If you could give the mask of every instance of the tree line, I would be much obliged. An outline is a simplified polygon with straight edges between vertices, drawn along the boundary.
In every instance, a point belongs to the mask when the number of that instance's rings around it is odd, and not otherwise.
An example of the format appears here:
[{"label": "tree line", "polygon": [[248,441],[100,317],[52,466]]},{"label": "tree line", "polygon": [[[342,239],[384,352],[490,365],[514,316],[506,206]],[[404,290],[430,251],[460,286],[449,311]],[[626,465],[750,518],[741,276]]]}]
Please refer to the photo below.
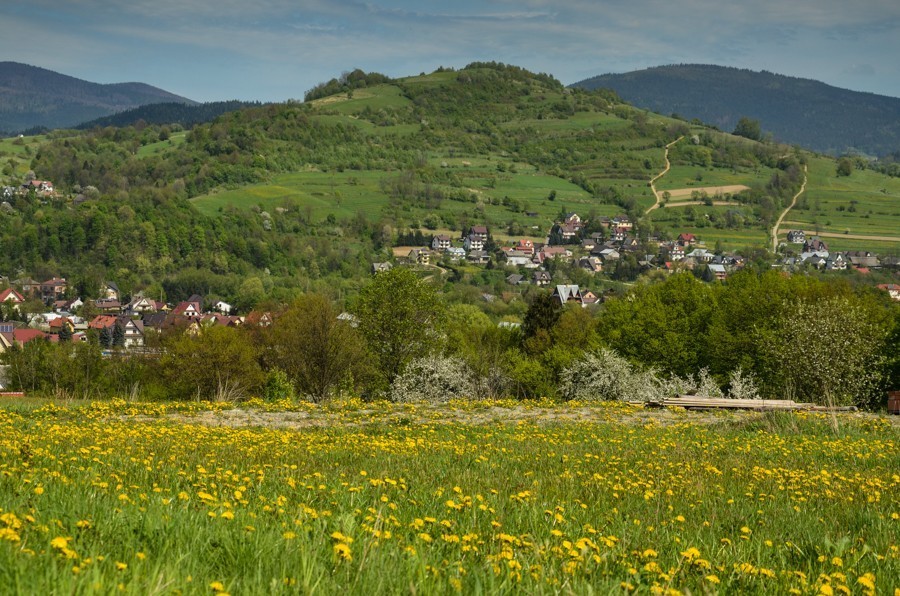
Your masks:
[{"label": "tree line", "polygon": [[766,397],[876,407],[883,403],[886,389],[900,385],[900,308],[881,293],[799,275],[788,277],[776,272],[735,274],[725,284],[707,285],[686,274],[677,274],[660,283],[640,286],[595,310],[563,305],[547,291],[534,292],[521,326],[497,323],[474,304],[449,301],[430,281],[403,267],[378,274],[341,308],[320,293],[307,293],[272,311],[273,324],[170,330],[151,345],[151,355],[120,352],[104,359],[97,339],[75,345],[33,341],[3,354],[11,387],[31,392],[82,397],[138,396],[159,399],[205,399],[234,400],[254,396],[322,401],[341,395],[404,401],[494,397],[571,399],[595,396],[629,399],[693,391],[710,396],[725,393]]}]

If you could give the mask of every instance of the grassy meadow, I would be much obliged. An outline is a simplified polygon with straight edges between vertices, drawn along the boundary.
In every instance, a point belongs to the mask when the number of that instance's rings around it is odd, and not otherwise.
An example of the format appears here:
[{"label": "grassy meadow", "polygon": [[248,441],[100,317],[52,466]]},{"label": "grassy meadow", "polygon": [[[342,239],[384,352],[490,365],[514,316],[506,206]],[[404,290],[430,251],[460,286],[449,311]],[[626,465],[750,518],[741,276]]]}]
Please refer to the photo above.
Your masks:
[{"label": "grassy meadow", "polygon": [[891,594],[900,586],[900,458],[897,423],[876,415],[720,414],[644,409],[619,403],[459,402],[435,406],[340,401],[321,406],[302,403],[246,404],[97,402],[78,406],[20,400],[0,406],[0,583],[9,594],[118,592],[134,594],[457,593],[806,593]]},{"label": "grassy meadow", "polygon": [[[834,233],[871,236],[892,236],[900,240],[900,179],[888,177],[869,170],[857,170],[847,177],[837,177],[834,161],[822,158],[812,158],[809,164],[809,180],[807,191],[796,208],[791,211],[786,219],[802,225],[803,229]],[[866,248],[870,246],[869,242],[857,241],[857,245]]]}]

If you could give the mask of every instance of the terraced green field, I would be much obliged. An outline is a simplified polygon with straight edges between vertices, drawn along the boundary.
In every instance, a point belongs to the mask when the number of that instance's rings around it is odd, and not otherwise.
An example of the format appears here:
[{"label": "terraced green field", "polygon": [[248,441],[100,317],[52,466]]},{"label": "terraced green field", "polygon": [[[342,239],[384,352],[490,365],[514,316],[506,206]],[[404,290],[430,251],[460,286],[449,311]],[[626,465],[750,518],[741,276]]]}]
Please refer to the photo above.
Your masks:
[{"label": "terraced green field", "polygon": [[[744,185],[752,187],[756,185],[765,185],[770,178],[774,170],[762,166],[755,170],[735,170],[723,168],[702,168],[697,166],[683,165],[673,165],[668,173],[656,182],[656,187],[659,192],[677,189],[733,185]],[[702,179],[697,180],[698,173]]]},{"label": "terraced green field", "polygon": [[836,176],[834,161],[815,157],[809,164],[809,182],[806,195],[788,215],[786,221],[802,224],[803,229],[852,235],[893,236],[900,238],[900,179],[886,177],[876,172],[855,170],[849,178]]}]

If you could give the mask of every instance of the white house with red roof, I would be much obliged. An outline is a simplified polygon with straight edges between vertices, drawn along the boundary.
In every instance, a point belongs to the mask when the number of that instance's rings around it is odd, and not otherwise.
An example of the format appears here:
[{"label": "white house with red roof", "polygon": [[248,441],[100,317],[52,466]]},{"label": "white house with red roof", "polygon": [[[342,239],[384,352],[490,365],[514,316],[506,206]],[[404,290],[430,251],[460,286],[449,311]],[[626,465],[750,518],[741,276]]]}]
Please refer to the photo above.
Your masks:
[{"label": "white house with red roof", "polygon": [[177,316],[182,316],[192,320],[195,319],[199,319],[202,315],[200,303],[196,301],[182,301],[172,310],[172,315]]},{"label": "white house with red roof", "polygon": [[25,302],[24,297],[15,290],[10,288],[0,291],[0,303],[11,303],[17,311],[19,305]]}]

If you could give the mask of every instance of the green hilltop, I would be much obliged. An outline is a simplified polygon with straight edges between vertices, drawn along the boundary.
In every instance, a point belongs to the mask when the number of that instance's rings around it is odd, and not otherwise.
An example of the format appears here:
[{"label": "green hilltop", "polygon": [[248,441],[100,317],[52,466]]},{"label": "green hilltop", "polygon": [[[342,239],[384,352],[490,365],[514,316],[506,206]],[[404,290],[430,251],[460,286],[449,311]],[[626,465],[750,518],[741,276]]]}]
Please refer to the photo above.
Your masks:
[{"label": "green hilltop", "polygon": [[[42,138],[9,139],[0,143],[0,159],[6,184],[20,184],[26,170],[55,184],[56,197],[17,196],[0,216],[0,274],[68,275],[87,292],[97,279],[114,277],[125,290],[147,289],[178,296],[194,293],[235,297],[252,277],[255,291],[274,298],[319,285],[341,297],[359,287],[374,262],[390,260],[392,246],[426,243],[435,232],[459,236],[470,225],[485,224],[497,243],[525,237],[543,241],[561,215],[574,211],[589,221],[625,213],[637,223],[640,239],[665,240],[686,231],[699,235],[710,248],[764,250],[773,224],[800,187],[806,166],[810,175],[805,200],[786,220],[808,229],[846,235],[846,247],[894,250],[900,222],[900,183],[867,168],[860,159],[850,177],[837,177],[834,160],[786,146],[753,141],[625,105],[613,92],[566,88],[553,77],[498,63],[474,63],[461,70],[446,69],[398,80],[359,71],[311,90],[307,101],[242,108],[183,132],[161,125],[54,132]],[[499,288],[507,272],[460,266],[453,279]],[[664,205],[651,211],[657,200],[649,182],[666,168],[667,145],[672,168],[654,183]]]}]

